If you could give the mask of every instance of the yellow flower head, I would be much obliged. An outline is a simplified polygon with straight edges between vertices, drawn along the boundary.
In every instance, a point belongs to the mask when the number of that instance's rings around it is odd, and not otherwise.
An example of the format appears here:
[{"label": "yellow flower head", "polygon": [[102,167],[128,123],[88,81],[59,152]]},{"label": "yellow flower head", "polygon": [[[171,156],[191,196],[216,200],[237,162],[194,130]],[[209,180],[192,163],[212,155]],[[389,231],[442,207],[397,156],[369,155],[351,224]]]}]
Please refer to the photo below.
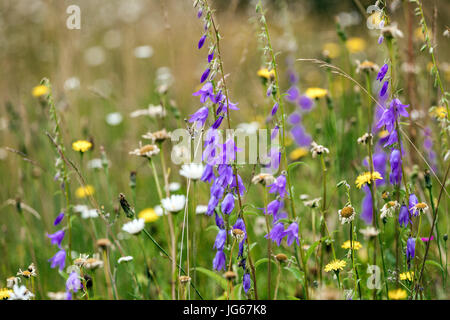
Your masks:
[{"label": "yellow flower head", "polygon": [[361,189],[363,185],[368,184],[372,184],[370,183],[376,180],[380,180],[384,179],[382,178],[380,173],[376,171],[375,171],[371,174],[370,172],[366,172],[358,176],[355,182],[356,185],[358,189]]},{"label": "yellow flower head", "polygon": [[143,219],[144,219],[145,223],[151,223],[156,221],[157,219],[158,221],[159,216],[158,216],[153,208],[147,208],[139,212],[138,217],[138,218]]},{"label": "yellow flower head", "polygon": [[[362,248],[362,246],[360,242],[356,241],[352,241],[353,247],[354,250],[358,250]],[[341,247],[344,249],[351,249],[351,247],[350,240],[348,240],[344,242]]]},{"label": "yellow flower head", "polygon": [[13,291],[9,289],[5,288],[4,289],[0,289],[0,300],[5,300],[9,299],[11,294]]},{"label": "yellow flower head", "polygon": [[388,293],[389,299],[394,300],[401,300],[406,299],[407,295],[406,291],[400,288],[395,290],[390,290]]},{"label": "yellow flower head", "polygon": [[447,112],[445,107],[444,106],[440,106],[435,108],[434,107],[433,113],[435,117],[435,118],[442,119],[443,119],[447,118]]},{"label": "yellow flower head", "polygon": [[85,198],[85,197],[93,195],[95,191],[93,186],[89,185],[84,186],[86,187],[80,187],[76,189],[75,194],[77,198]]},{"label": "yellow flower head", "polygon": [[340,48],[338,44],[331,42],[327,42],[329,43],[325,43],[323,47],[323,51],[324,55],[329,57],[329,58],[333,59],[339,56],[340,52]]},{"label": "yellow flower head", "polygon": [[324,269],[325,272],[335,271],[336,272],[343,270],[343,269],[346,265],[346,261],[337,259],[327,264]]},{"label": "yellow flower head", "polygon": [[291,152],[290,151],[289,158],[294,161],[299,159],[303,157],[309,153],[309,150],[305,148],[300,147],[298,148],[297,148]]},{"label": "yellow flower head", "polygon": [[328,94],[328,90],[322,88],[312,87],[313,88],[308,88],[305,93],[305,95],[312,99],[318,99],[324,97]]},{"label": "yellow flower head", "polygon": [[275,77],[275,71],[273,69],[269,71],[267,68],[262,68],[257,71],[257,74],[259,77],[267,79],[267,80],[272,79]]},{"label": "yellow flower head", "polygon": [[92,148],[92,143],[88,141],[84,140],[79,140],[72,143],[72,149],[76,151],[82,152],[83,153],[87,151]]},{"label": "yellow flower head", "polygon": [[346,42],[346,45],[348,49],[351,53],[355,53],[363,51],[366,47],[366,43],[364,39],[357,37],[351,37],[353,38],[349,38]]},{"label": "yellow flower head", "polygon": [[34,87],[32,91],[32,95],[35,97],[40,97],[48,94],[49,92],[49,88],[47,86],[43,85],[39,85],[39,86]]},{"label": "yellow flower head", "polygon": [[404,280],[413,281],[414,276],[414,272],[412,271],[408,271],[410,272],[405,272],[400,274],[399,276],[400,280]]}]

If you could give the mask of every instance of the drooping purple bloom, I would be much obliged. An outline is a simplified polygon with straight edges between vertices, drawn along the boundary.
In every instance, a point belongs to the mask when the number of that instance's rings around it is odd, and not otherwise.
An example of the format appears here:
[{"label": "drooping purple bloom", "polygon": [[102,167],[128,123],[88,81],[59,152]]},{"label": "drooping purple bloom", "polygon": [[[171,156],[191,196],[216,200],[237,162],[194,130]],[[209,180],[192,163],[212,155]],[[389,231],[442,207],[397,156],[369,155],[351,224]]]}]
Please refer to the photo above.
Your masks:
[{"label": "drooping purple bloom", "polygon": [[208,55],[207,59],[209,64],[210,63],[211,63],[212,60],[214,56],[214,52],[212,52]]},{"label": "drooping purple bloom", "polygon": [[295,239],[298,246],[299,244],[298,229],[298,225],[297,222],[294,222],[290,224],[288,228],[284,231],[283,236],[287,236],[287,245],[290,247]]},{"label": "drooping purple bloom", "polygon": [[312,139],[310,135],[305,131],[303,126],[300,124],[296,124],[298,125],[293,126],[290,132],[293,138],[297,145],[302,146],[310,146]]},{"label": "drooping purple bloom", "polygon": [[[215,104],[219,103],[220,102],[225,98],[225,95],[223,95],[221,89],[217,94],[212,97],[210,97],[210,100]],[[218,109],[217,108],[216,114],[219,114],[222,110],[223,107],[222,107]]]},{"label": "drooping purple bloom", "polygon": [[47,237],[51,239],[51,243],[52,245],[54,244],[58,245],[59,248],[61,248],[61,243],[65,235],[65,231],[64,230],[60,230],[52,234],[47,234]]},{"label": "drooping purple bloom", "polygon": [[200,90],[194,93],[193,92],[193,96],[200,96],[200,101],[201,103],[205,103],[208,98],[212,98],[214,95],[212,82],[206,82]]},{"label": "drooping purple bloom", "polygon": [[407,241],[406,256],[407,257],[408,269],[410,268],[410,262],[415,256],[415,238],[410,237]]},{"label": "drooping purple bloom", "polygon": [[218,173],[217,183],[221,185],[221,186],[225,188],[229,186],[233,181],[234,177],[233,173],[233,169],[230,165],[226,164],[220,164],[217,169]]},{"label": "drooping purple bloom", "polygon": [[283,208],[283,202],[279,200],[272,200],[267,206],[267,213],[265,209],[264,212],[266,214],[270,214],[274,216],[276,216],[280,210],[281,209]]},{"label": "drooping purple bloom", "polygon": [[270,188],[269,193],[277,193],[281,196],[280,197],[284,198],[286,194],[288,194],[287,190],[286,189],[286,178],[284,175],[280,175],[275,181],[274,183],[269,185],[268,187]]},{"label": "drooping purple bloom", "polygon": [[418,215],[417,211],[415,214],[413,208],[419,201],[418,200],[418,199],[414,193],[412,193],[409,195],[409,199],[408,208],[411,215],[417,216]]},{"label": "drooping purple bloom", "polygon": [[217,270],[218,271],[223,270],[221,269],[225,270],[226,258],[226,257],[223,251],[222,250],[218,250],[215,257],[213,261],[213,269]]},{"label": "drooping purple bloom", "polygon": [[72,298],[72,292],[79,292],[77,291],[81,289],[81,281],[78,274],[74,271],[69,275],[69,276],[66,282],[66,286],[67,300],[71,300]]},{"label": "drooping purple bloom", "polygon": [[379,129],[386,125],[386,130],[391,133],[395,128],[395,123],[401,116],[406,117],[410,117],[406,109],[409,105],[402,104],[400,100],[396,98],[391,101],[389,108],[386,109],[385,108],[377,125],[378,130]]},{"label": "drooping purple bloom", "polygon": [[219,199],[218,199],[213,196],[211,196],[211,198],[209,200],[206,213],[204,213],[208,216],[211,216],[214,212],[214,210],[217,206],[219,202]]},{"label": "drooping purple bloom", "polygon": [[243,277],[243,287],[246,294],[248,293],[248,291],[251,287],[251,278],[249,273],[245,273]]},{"label": "drooping purple bloom", "polygon": [[299,97],[298,103],[301,108],[306,111],[307,111],[311,110],[314,105],[314,101],[312,99],[305,95],[303,95]]},{"label": "drooping purple bloom", "polygon": [[215,216],[215,221],[217,226],[222,229],[226,226],[225,225],[223,218],[219,215],[218,215],[216,211]]},{"label": "drooping purple bloom", "polygon": [[[242,197],[243,196],[246,190],[245,186],[243,183],[242,179],[238,173],[237,175],[237,179],[238,183],[239,193]],[[236,194],[237,194],[236,181],[236,177],[232,182],[230,186],[231,190]]]},{"label": "drooping purple bloom", "polygon": [[230,214],[234,209],[235,205],[235,201],[234,197],[232,193],[228,193],[225,197],[222,203],[221,208],[222,212],[225,214]]},{"label": "drooping purple bloom", "polygon": [[384,97],[387,91],[389,85],[389,81],[387,80],[385,81],[384,81],[383,85],[379,93],[380,98],[381,97]]},{"label": "drooping purple bloom", "polygon": [[195,113],[190,116],[189,121],[191,123],[198,121],[197,122],[197,128],[201,128],[205,123],[207,119],[209,111],[210,110],[206,107],[202,107],[195,112]]},{"label": "drooping purple bloom", "polygon": [[53,257],[48,260],[50,263],[51,261],[51,268],[55,268],[57,265],[61,271],[63,270],[65,266],[66,252],[66,251],[62,249],[56,253]]},{"label": "drooping purple bloom", "polygon": [[377,80],[381,82],[384,78],[388,70],[388,66],[389,65],[385,64],[380,68],[380,70],[377,76]]},{"label": "drooping purple bloom", "polygon": [[206,164],[204,171],[201,178],[201,181],[206,182],[211,182],[215,177],[212,165]]},{"label": "drooping purple bloom", "polygon": [[218,129],[220,126],[224,117],[223,116],[219,116],[215,122],[213,123],[212,128],[214,129]]},{"label": "drooping purple bloom", "polygon": [[236,160],[236,153],[237,153],[243,150],[242,149],[237,147],[235,143],[233,136],[232,138],[228,139],[222,146],[221,159],[223,164],[226,164]]},{"label": "drooping purple bloom", "polygon": [[216,179],[212,185],[210,189],[210,195],[218,199],[221,199],[223,196],[225,189],[220,183],[219,179]]},{"label": "drooping purple bloom", "polygon": [[221,229],[218,233],[215,240],[214,247],[212,247],[218,250],[223,250],[226,240],[226,231],[225,229]]},{"label": "drooping purple bloom", "polygon": [[273,140],[278,134],[279,130],[279,126],[277,124],[274,129],[272,131],[271,136],[271,140]]},{"label": "drooping purple bloom", "polygon": [[301,120],[302,119],[300,114],[295,112],[291,114],[290,114],[288,118],[288,122],[293,125],[299,124]]},{"label": "drooping purple bloom", "polygon": [[202,48],[204,44],[206,39],[206,35],[203,35],[200,39],[198,43],[198,49],[201,49]]},{"label": "drooping purple bloom", "polygon": [[402,205],[400,209],[399,216],[399,222],[400,226],[406,228],[407,226],[410,222],[409,211],[406,205]]},{"label": "drooping purple bloom", "polygon": [[65,214],[63,213],[65,212],[61,212],[56,218],[54,221],[54,226],[58,225],[63,219]]},{"label": "drooping purple bloom", "polygon": [[293,86],[289,88],[286,93],[287,93],[286,98],[285,96],[286,100],[287,100],[291,102],[295,102],[298,98],[299,100],[300,93],[298,88],[294,86]]},{"label": "drooping purple bloom", "polygon": [[278,147],[272,147],[270,151],[269,157],[270,161],[267,165],[264,165],[264,168],[269,169],[272,174],[275,174],[277,171],[279,167],[281,159],[281,152],[280,152]]},{"label": "drooping purple bloom", "polygon": [[201,18],[203,12],[201,8],[200,8],[197,13],[197,18]]},{"label": "drooping purple bloom", "polygon": [[210,68],[207,68],[203,73],[201,77],[200,83],[203,83],[208,77],[210,73]]},{"label": "drooping purple bloom", "polygon": [[222,103],[220,103],[220,107],[217,110],[217,114],[219,114],[220,112],[227,113],[228,111],[228,107],[231,110],[239,110],[238,106],[237,108],[237,103],[234,103],[225,101]]},{"label": "drooping purple bloom", "polygon": [[276,103],[275,103],[271,111],[272,118],[276,113],[277,111],[279,106],[278,102]]},{"label": "drooping purple bloom", "polygon": [[274,243],[275,241],[279,247],[284,235],[284,227],[283,223],[278,223],[276,224],[275,224],[269,234],[265,235],[266,240],[267,239],[271,239]]},{"label": "drooping purple bloom", "polygon": [[380,35],[377,42],[379,43],[377,44],[382,44],[382,43],[384,39],[383,35]]},{"label": "drooping purple bloom", "polygon": [[274,224],[278,222],[278,220],[282,219],[286,219],[288,216],[286,211],[279,211],[275,216],[274,214],[273,221]]},{"label": "drooping purple bloom", "polygon": [[367,188],[367,191],[365,188],[365,196],[363,199],[362,204],[361,217],[366,224],[366,225],[370,225],[372,224],[373,214],[372,199],[371,194],[369,188]]},{"label": "drooping purple bloom", "polygon": [[402,177],[402,173],[401,164],[402,164],[401,155],[400,151],[396,149],[393,149],[390,156],[390,160],[391,172],[389,178],[391,184],[394,185],[399,185],[401,181]]}]

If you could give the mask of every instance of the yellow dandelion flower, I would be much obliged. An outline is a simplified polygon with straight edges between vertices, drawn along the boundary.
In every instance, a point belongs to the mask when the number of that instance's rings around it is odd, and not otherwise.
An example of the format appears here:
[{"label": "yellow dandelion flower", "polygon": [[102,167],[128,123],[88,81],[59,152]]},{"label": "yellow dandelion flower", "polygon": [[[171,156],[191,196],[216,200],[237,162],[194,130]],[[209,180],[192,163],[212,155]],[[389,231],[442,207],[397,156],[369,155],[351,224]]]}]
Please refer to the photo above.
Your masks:
[{"label": "yellow dandelion flower", "polygon": [[298,148],[297,148],[291,152],[290,151],[289,158],[294,161],[299,159],[303,157],[309,153],[309,150],[305,148],[300,147]]},{"label": "yellow dandelion flower", "polygon": [[83,153],[87,151],[92,148],[92,143],[88,141],[84,140],[78,140],[72,143],[72,149]]},{"label": "yellow dandelion flower", "polygon": [[[354,250],[358,250],[362,248],[362,246],[360,242],[356,241],[352,241],[353,247]],[[341,246],[341,248],[346,249],[351,249],[351,247],[350,240],[346,240]]]},{"label": "yellow dandelion flower", "polygon": [[414,276],[414,272],[412,271],[408,271],[410,272],[405,272],[400,274],[399,276],[400,280],[404,280],[413,281]]},{"label": "yellow dandelion flower", "polygon": [[151,223],[156,221],[157,219],[158,221],[159,216],[158,216],[153,208],[147,208],[139,212],[138,217],[138,218],[143,219],[144,219],[145,223]]},{"label": "yellow dandelion flower", "polygon": [[49,88],[47,86],[43,85],[41,85],[34,87],[32,90],[32,95],[35,97],[40,97],[48,94],[49,92]]},{"label": "yellow dandelion flower", "polygon": [[346,265],[346,262],[343,260],[336,259],[326,265],[324,269],[325,272],[335,271],[336,272],[343,270],[343,269]]},{"label": "yellow dandelion flower", "polygon": [[75,194],[77,198],[85,198],[85,197],[93,195],[95,191],[93,186],[91,185],[87,185],[84,187],[80,187],[76,189]]},{"label": "yellow dandelion flower", "polygon": [[388,293],[389,299],[394,300],[401,300],[406,299],[407,295],[406,291],[400,288],[395,290],[390,290]]},{"label": "yellow dandelion flower", "polygon": [[351,37],[353,38],[349,38],[346,42],[347,49],[352,53],[355,53],[360,52],[365,50],[366,46],[366,42],[364,39],[357,37]]},{"label": "yellow dandelion flower", "polygon": [[11,293],[13,293],[13,291],[9,289],[5,288],[1,289],[0,290],[0,300],[6,300],[10,298]]},{"label": "yellow dandelion flower", "polygon": [[318,99],[324,97],[328,94],[328,90],[326,89],[315,87],[311,87],[313,88],[308,88],[305,93],[305,95],[312,99]]},{"label": "yellow dandelion flower", "polygon": [[268,79],[273,79],[275,76],[275,71],[273,69],[269,71],[267,68],[261,68],[257,71],[257,75],[262,78]]},{"label": "yellow dandelion flower", "polygon": [[382,178],[380,173],[376,171],[375,171],[371,174],[370,172],[366,172],[358,176],[355,182],[356,185],[358,189],[361,189],[363,185],[368,184],[376,180],[380,180],[384,179]]},{"label": "yellow dandelion flower", "polygon": [[439,106],[435,108],[434,107],[433,113],[434,117],[441,119],[445,119],[447,116],[447,112],[445,107],[443,106]]},{"label": "yellow dandelion flower", "polygon": [[324,55],[328,56],[329,58],[333,59],[339,56],[340,52],[340,48],[339,45],[333,42],[329,42],[324,44],[323,49]]}]

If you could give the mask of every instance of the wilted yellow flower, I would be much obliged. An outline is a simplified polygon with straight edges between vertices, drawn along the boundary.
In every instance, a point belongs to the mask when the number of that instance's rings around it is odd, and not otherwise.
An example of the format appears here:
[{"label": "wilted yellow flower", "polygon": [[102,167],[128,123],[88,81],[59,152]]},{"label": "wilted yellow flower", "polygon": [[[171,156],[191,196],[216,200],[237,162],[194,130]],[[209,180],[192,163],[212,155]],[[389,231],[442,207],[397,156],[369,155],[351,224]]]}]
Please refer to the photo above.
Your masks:
[{"label": "wilted yellow flower", "polygon": [[399,276],[400,280],[404,280],[413,281],[414,275],[414,271],[408,271],[410,272],[405,272],[400,274]]},{"label": "wilted yellow flower", "polygon": [[383,179],[380,174],[379,172],[375,171],[371,174],[371,172],[366,172],[358,176],[355,182],[356,185],[358,189],[361,189],[362,186],[366,184],[370,184],[372,182],[376,180],[381,180]]},{"label": "wilted yellow flower", "polygon": [[324,269],[325,272],[336,271],[341,271],[346,265],[346,261],[337,259],[327,264]]},{"label": "wilted yellow flower", "polygon": [[340,52],[340,48],[339,45],[333,42],[327,42],[329,43],[325,43],[323,47],[323,53],[324,55],[329,57],[329,58],[333,59],[339,56]]},{"label": "wilted yellow flower", "polygon": [[138,216],[140,219],[144,219],[145,223],[151,223],[156,221],[157,219],[158,221],[159,216],[158,216],[153,208],[146,208],[139,212]]},{"label": "wilted yellow flower", "polygon": [[39,86],[34,87],[32,91],[32,95],[35,97],[40,97],[48,94],[49,92],[49,90],[47,86],[43,85],[39,85]]},{"label": "wilted yellow flower", "polygon": [[297,160],[303,157],[309,153],[309,150],[305,148],[300,147],[298,148],[297,148],[291,152],[290,151],[289,158],[292,160]]},{"label": "wilted yellow flower", "polygon": [[92,143],[88,141],[84,140],[78,140],[72,143],[72,149],[83,153],[87,151],[92,148]]},{"label": "wilted yellow flower", "polygon": [[346,42],[346,45],[348,49],[351,53],[355,53],[363,51],[366,47],[366,43],[364,39],[357,37],[351,37],[353,38],[349,38]]},{"label": "wilted yellow flower", "polygon": [[257,71],[257,75],[262,78],[268,79],[273,79],[275,76],[275,71],[273,69],[269,71],[267,68],[262,68]]},{"label": "wilted yellow flower", "polygon": [[308,88],[305,93],[305,95],[312,99],[318,99],[324,97],[328,94],[328,90],[326,89],[315,87],[311,87],[313,88]]},{"label": "wilted yellow flower", "polygon": [[[353,247],[354,250],[358,250],[362,248],[362,246],[360,242],[356,241],[352,241]],[[350,240],[348,240],[344,242],[341,246],[343,249],[351,249]]]},{"label": "wilted yellow flower", "polygon": [[407,295],[406,291],[400,288],[395,290],[390,290],[388,293],[389,299],[394,300],[401,300],[406,299]]},{"label": "wilted yellow flower", "polygon": [[75,194],[77,198],[85,198],[85,197],[93,195],[95,191],[93,186],[91,185],[86,185],[84,188],[83,186],[76,189]]},{"label": "wilted yellow flower", "polygon": [[9,289],[5,288],[1,289],[0,290],[0,300],[6,300],[10,298],[11,293],[13,293],[13,291]]}]

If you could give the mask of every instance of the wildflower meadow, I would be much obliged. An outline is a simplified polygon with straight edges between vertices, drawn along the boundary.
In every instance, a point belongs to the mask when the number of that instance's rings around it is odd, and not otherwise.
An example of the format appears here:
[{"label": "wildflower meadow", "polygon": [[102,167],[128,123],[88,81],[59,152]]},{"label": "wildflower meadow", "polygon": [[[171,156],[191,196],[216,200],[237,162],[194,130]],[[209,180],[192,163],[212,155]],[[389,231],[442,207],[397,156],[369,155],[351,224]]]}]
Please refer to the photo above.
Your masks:
[{"label": "wildflower meadow", "polygon": [[448,246],[450,195],[449,105],[450,69],[450,2],[442,0],[264,0],[66,0],[2,0],[0,4],[0,173],[3,188],[0,197],[0,300],[448,300]]}]

